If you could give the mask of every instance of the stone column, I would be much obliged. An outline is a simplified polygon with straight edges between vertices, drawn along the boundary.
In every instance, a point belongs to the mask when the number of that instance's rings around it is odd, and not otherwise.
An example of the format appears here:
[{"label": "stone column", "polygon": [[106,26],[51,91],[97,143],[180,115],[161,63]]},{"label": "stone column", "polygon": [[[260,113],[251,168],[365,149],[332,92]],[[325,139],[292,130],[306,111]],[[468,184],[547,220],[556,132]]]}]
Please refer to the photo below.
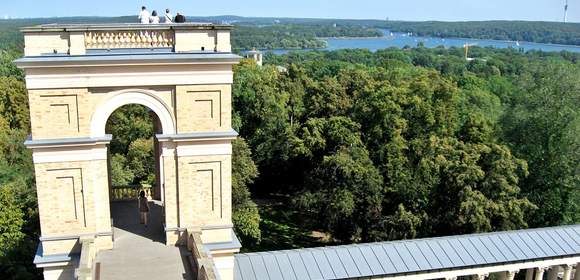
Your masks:
[{"label": "stone column", "polygon": [[473,275],[472,278],[474,280],[485,280],[488,275],[486,274],[480,274],[478,275]]},{"label": "stone column", "polygon": [[557,265],[555,266],[551,266],[548,275],[548,280],[558,280],[558,278],[559,266]]},{"label": "stone column", "polygon": [[535,280],[543,280],[543,276],[546,269],[547,268],[541,267],[537,268],[536,267]]},{"label": "stone column", "polygon": [[534,269],[532,268],[530,268],[526,270],[526,273],[525,280],[533,280],[534,273]]},{"label": "stone column", "polygon": [[578,263],[577,265],[576,263],[575,272],[574,280],[580,280],[580,263]]},{"label": "stone column", "polygon": [[563,280],[571,280],[572,272],[573,265],[565,265],[564,267],[564,271]]},{"label": "stone column", "polygon": [[166,232],[166,245],[175,245],[181,242],[180,238],[182,237],[179,228],[180,224],[178,218],[179,209],[178,200],[178,191],[177,170],[175,150],[175,143],[168,141],[160,141],[161,147],[161,154],[160,173],[163,174],[163,182],[162,180],[164,195],[163,193],[165,222]]}]

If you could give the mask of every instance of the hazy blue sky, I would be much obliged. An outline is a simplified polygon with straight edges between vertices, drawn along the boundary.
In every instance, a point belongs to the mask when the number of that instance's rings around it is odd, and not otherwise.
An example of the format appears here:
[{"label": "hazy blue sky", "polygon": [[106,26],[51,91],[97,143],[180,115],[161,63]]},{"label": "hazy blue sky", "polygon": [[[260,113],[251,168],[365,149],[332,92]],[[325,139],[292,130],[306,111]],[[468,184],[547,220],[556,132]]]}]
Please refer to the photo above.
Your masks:
[{"label": "hazy blue sky", "polygon": [[[409,20],[444,20],[448,21],[504,19],[515,20],[531,20],[562,21],[564,0],[294,0],[290,1],[262,0],[206,0],[202,1],[182,0],[147,0],[143,1],[125,0],[1,0],[0,17],[33,17],[72,16],[77,15],[92,16],[127,15],[137,13],[141,5],[145,5],[152,9],[161,10],[168,7],[173,10],[183,12],[187,15],[196,15],[203,16],[228,14],[232,15],[270,17],[307,17],[330,18],[361,18]],[[568,17],[569,21],[580,22],[580,0],[569,0],[569,6]]]}]

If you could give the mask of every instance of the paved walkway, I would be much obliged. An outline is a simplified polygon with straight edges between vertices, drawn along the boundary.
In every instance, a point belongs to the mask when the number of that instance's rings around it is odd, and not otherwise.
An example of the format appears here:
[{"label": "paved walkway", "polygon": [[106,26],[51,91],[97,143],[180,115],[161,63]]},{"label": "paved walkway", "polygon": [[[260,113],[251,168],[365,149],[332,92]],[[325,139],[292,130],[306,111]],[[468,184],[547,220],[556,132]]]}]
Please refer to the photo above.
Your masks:
[{"label": "paved walkway", "polygon": [[114,230],[114,249],[100,252],[95,262],[100,263],[100,280],[114,280],[118,279],[129,280],[157,279],[164,280],[191,279],[186,257],[187,251],[183,248],[164,245],[164,233],[162,223],[162,208],[159,203],[155,201],[151,202],[151,208],[150,219],[148,228],[139,223],[139,215],[136,201],[129,202],[115,202],[111,204],[111,211],[113,216]]}]

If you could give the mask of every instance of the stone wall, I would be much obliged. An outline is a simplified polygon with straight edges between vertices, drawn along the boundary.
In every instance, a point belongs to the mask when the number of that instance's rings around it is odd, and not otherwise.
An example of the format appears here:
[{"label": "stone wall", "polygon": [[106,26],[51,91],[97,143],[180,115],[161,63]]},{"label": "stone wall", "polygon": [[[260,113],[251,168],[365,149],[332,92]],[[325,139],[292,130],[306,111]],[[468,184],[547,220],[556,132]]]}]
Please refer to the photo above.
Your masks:
[{"label": "stone wall", "polygon": [[204,132],[213,131],[228,131],[231,127],[231,85],[199,85],[197,86],[176,86],[177,130],[178,133]]}]

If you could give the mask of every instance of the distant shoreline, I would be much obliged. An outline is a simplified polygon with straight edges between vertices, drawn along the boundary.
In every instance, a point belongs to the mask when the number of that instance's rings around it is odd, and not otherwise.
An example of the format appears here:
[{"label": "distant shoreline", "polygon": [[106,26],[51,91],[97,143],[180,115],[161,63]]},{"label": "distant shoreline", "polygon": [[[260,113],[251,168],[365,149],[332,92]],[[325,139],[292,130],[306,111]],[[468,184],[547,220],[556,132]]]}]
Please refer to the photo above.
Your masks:
[{"label": "distant shoreline", "polygon": [[[520,43],[538,45],[542,45],[560,47],[565,47],[580,48],[580,45],[559,44],[553,43],[545,43],[526,41],[501,40],[495,39],[472,38],[460,37],[447,37],[425,36],[420,36],[412,35],[408,37],[415,38],[427,38],[442,39],[465,40],[472,40],[491,41],[507,43],[516,43],[516,42]],[[346,40],[373,39],[386,38],[387,36],[375,37],[316,37],[317,39],[326,40]]]}]

